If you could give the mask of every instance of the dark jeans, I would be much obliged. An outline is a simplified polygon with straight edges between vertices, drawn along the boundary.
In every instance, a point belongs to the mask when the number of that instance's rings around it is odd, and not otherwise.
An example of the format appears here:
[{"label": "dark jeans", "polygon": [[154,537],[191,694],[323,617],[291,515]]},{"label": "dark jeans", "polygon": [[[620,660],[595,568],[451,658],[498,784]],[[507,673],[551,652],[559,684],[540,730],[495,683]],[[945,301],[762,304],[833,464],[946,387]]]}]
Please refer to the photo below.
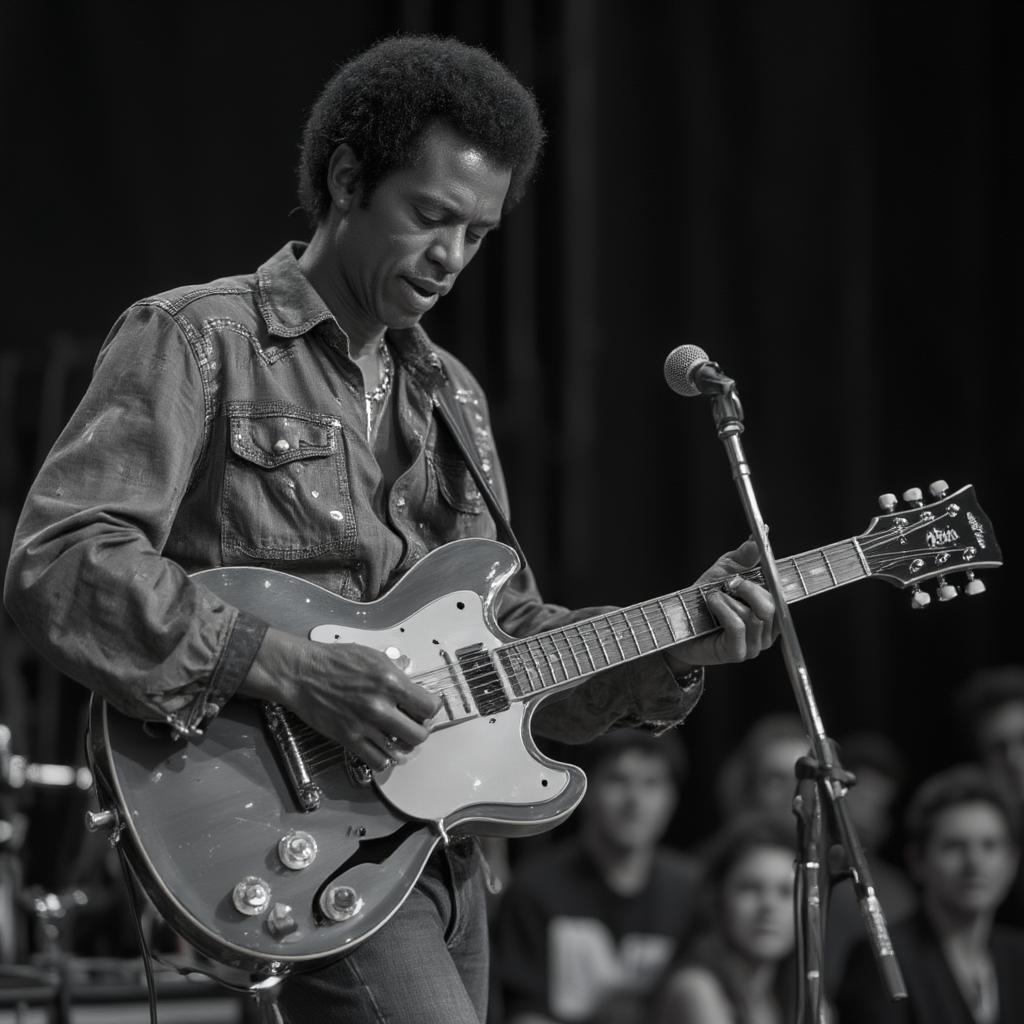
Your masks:
[{"label": "dark jeans", "polygon": [[488,988],[488,939],[485,901],[477,842],[456,839],[448,849],[434,854],[415,888],[392,919],[348,956],[321,970],[288,978],[279,997],[280,1008],[288,1024],[480,1024],[485,1020]]}]

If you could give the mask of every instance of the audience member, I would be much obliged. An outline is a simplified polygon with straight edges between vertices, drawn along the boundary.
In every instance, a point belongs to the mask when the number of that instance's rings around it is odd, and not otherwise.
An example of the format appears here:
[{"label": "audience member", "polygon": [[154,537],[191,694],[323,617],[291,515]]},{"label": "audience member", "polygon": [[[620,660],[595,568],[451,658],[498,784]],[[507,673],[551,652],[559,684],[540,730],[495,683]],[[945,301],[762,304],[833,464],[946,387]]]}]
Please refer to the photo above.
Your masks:
[{"label": "audience member", "polygon": [[737,814],[755,811],[786,813],[790,811],[796,787],[795,765],[798,759],[809,752],[810,744],[799,715],[787,713],[773,713],[758,719],[748,731],[740,746],[724,765],[718,780],[718,799],[723,822],[727,822]]},{"label": "audience member", "polygon": [[[966,728],[975,756],[996,784],[1001,787],[1020,812],[1024,811],[1024,665],[1004,665],[983,668],[970,675],[958,691],[954,702],[958,720]],[[1019,871],[1009,895],[999,910],[998,919],[1006,923],[1024,926],[1024,873]],[[1017,840],[1019,847],[1024,836],[1018,833]],[[1018,819],[1024,821],[1024,813]]]},{"label": "audience member", "polygon": [[[892,924],[907,917],[916,907],[916,894],[906,872],[883,857],[882,852],[894,829],[893,813],[906,781],[907,772],[903,757],[890,739],[878,732],[862,732],[846,738],[838,745],[841,765],[855,775],[856,782],[847,792],[845,802],[870,868],[875,889],[888,923]],[[851,945],[864,934],[864,923],[853,886],[848,879],[838,881],[832,886],[827,923],[825,953],[825,975],[828,991],[833,995],[841,979]]]},{"label": "audience member", "polygon": [[592,743],[585,751],[589,785],[579,816],[579,831],[517,866],[498,911],[495,966],[502,993],[507,1024],[545,1024],[552,1021],[597,1024],[641,1024],[645,1000],[673,952],[679,936],[688,925],[693,907],[698,866],[695,860],[659,845],[675,807],[683,770],[682,749],[676,736],[656,737],[649,732],[627,729],[614,731]]},{"label": "audience member", "polygon": [[915,793],[906,812],[905,830],[907,864],[921,892],[921,911],[891,929],[892,941],[910,998],[892,1003],[879,978],[870,947],[865,940],[854,947],[836,1000],[840,1024],[1019,1024],[1024,1018],[1024,930],[994,923],[995,911],[1006,895],[1017,868],[1017,810],[979,767],[964,764],[930,778]]},{"label": "audience member", "polygon": [[702,889],[703,911],[691,937],[682,944],[655,995],[649,1020],[656,1024],[783,1024],[793,1020],[795,987],[792,957],[795,933],[793,896],[795,869],[794,827],[783,815],[762,813],[734,818],[710,844]]}]

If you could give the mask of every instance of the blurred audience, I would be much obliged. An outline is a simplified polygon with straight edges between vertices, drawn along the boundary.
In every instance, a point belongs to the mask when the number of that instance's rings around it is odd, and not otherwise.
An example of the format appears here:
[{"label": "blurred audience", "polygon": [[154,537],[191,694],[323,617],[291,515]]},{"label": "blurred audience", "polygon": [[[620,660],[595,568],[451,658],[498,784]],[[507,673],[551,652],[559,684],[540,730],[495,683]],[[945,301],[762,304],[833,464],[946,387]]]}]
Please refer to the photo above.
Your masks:
[{"label": "blurred audience", "polygon": [[[956,694],[955,705],[958,720],[966,730],[975,755],[992,780],[1018,809],[1019,821],[1024,821],[1024,769],[1024,665],[1002,665],[979,669],[967,678]],[[1019,871],[1009,894],[1000,909],[998,919],[1004,922],[1024,926],[1024,874]],[[1024,837],[1019,831],[1016,837],[1019,846]]]},{"label": "blurred audience", "polygon": [[728,823],[709,847],[701,891],[701,911],[692,934],[681,945],[653,999],[648,1021],[654,1024],[787,1024],[795,1019],[795,977],[793,972],[795,843],[793,823],[776,813],[760,813],[741,816]]},{"label": "blurred audience", "polygon": [[810,744],[801,720],[797,714],[768,714],[755,722],[736,751],[723,765],[718,781],[718,797],[722,822],[727,822],[737,814],[755,811],[786,813],[790,811],[796,787],[795,765],[798,759],[808,753]]},{"label": "blurred audience", "polygon": [[909,919],[892,927],[891,938],[910,998],[893,1004],[881,984],[871,949],[865,940],[853,947],[836,1001],[840,1024],[1019,1024],[1024,1018],[1024,930],[994,923],[996,909],[1006,896],[1018,866],[1017,809],[979,767],[964,764],[935,775],[920,786],[910,801],[905,818],[906,857],[910,872],[920,890],[921,909]]},{"label": "blurred audience", "polygon": [[516,866],[498,911],[494,958],[507,1024],[544,1024],[551,1021],[599,1024],[643,1024],[645,1001],[692,917],[698,868],[694,859],[659,845],[676,806],[684,769],[683,749],[676,734],[658,738],[647,731],[616,730],[588,745],[583,756],[590,784],[579,813],[579,830]]},{"label": "blurred audience", "polygon": [[[906,784],[907,771],[903,756],[892,741],[879,732],[862,732],[845,738],[838,744],[840,761],[843,767],[854,774],[856,780],[845,796],[846,805],[870,868],[876,892],[889,925],[907,917],[916,907],[915,889],[905,871],[885,858],[882,853],[894,830],[894,812]],[[826,933],[825,958],[825,979],[829,993],[834,994],[842,977],[847,956],[853,943],[865,934],[865,927],[852,883],[846,878],[835,882],[831,890]]]}]

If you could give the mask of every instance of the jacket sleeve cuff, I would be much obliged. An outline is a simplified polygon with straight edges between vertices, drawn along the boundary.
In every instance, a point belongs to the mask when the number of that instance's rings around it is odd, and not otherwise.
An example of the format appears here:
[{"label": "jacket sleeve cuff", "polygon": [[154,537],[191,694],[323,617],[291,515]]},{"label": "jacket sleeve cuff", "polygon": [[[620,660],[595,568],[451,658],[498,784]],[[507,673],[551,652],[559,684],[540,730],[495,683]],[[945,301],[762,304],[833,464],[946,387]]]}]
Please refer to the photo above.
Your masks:
[{"label": "jacket sleeve cuff", "polygon": [[202,690],[190,704],[179,713],[169,716],[168,722],[176,733],[189,736],[200,735],[206,726],[235,694],[248,674],[268,627],[265,622],[246,612],[239,610],[220,658],[207,687]]}]

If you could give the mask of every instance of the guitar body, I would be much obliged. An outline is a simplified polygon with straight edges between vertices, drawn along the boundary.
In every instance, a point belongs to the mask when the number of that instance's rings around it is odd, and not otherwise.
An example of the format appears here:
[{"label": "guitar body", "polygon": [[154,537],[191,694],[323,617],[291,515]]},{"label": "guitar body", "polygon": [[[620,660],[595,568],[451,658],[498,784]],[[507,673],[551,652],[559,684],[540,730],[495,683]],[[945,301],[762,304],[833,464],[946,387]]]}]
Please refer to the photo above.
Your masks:
[{"label": "guitar body", "polygon": [[[185,938],[215,961],[262,976],[315,967],[349,952],[391,918],[412,889],[437,843],[456,833],[523,835],[545,830],[564,820],[580,802],[587,784],[580,769],[544,758],[532,741],[528,723],[538,700],[511,700],[505,710],[452,722],[436,729],[405,763],[373,775],[320,735],[307,762],[321,799],[316,809],[304,810],[256,701],[233,700],[199,737],[184,740],[125,716],[101,700],[92,702],[89,748],[99,790],[120,810],[121,837],[135,872],[158,909]],[[518,566],[514,552],[498,542],[472,538],[447,545],[432,552],[379,601],[355,604],[289,574],[249,567],[207,570],[192,577],[230,603],[281,629],[325,642],[357,642],[390,653],[414,676],[448,671],[454,651],[477,646],[490,651],[508,640],[495,625],[493,607],[499,588]],[[287,906],[292,920],[285,936],[268,927],[266,914],[246,916],[231,901],[235,885],[252,876],[270,885],[272,905]],[[297,831],[313,836],[318,851],[312,864],[297,870],[284,866],[278,852],[280,839]],[[323,888],[340,883],[355,893],[359,909],[345,921],[328,920],[318,906]]]}]

